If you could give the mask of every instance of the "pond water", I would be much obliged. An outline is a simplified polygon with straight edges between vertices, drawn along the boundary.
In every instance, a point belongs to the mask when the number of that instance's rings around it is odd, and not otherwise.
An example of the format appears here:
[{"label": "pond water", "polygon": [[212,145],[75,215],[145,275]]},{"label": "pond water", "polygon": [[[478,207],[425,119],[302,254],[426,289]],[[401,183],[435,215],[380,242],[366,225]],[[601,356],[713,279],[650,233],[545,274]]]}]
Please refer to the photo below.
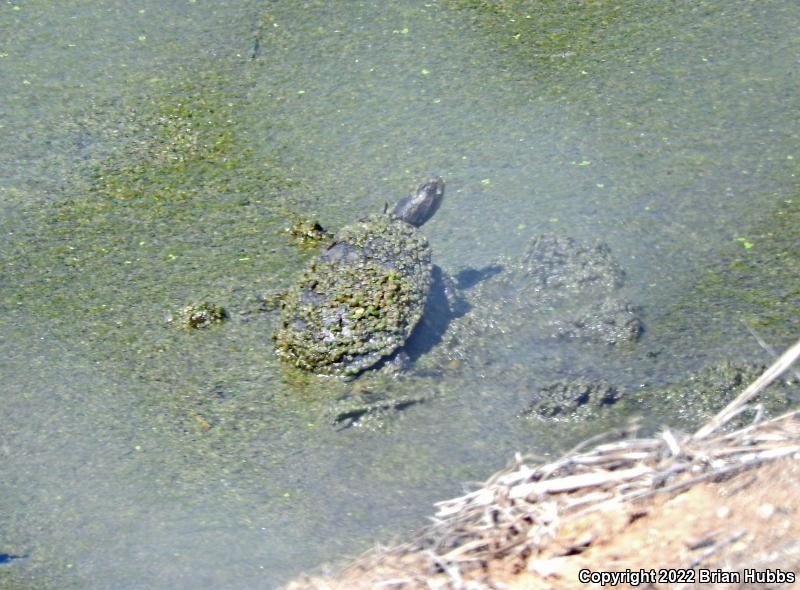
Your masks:
[{"label": "pond water", "polygon": [[[744,323],[778,349],[796,339],[799,330],[798,208],[800,7],[796,2],[616,2],[417,2],[73,1],[4,3],[0,11],[0,553],[24,558],[0,560],[2,588],[274,588],[303,571],[423,526],[433,502],[462,492],[464,482],[485,479],[519,450],[548,456],[598,431],[625,424],[636,411],[575,424],[519,420],[532,391],[554,378],[588,376],[631,388],[674,380],[705,363],[734,356],[769,362]],[[274,316],[240,316],[263,292],[285,288],[316,250],[300,247],[283,231],[296,219],[311,215],[333,230],[400,197],[432,173],[447,180],[445,204],[425,227],[438,265],[454,273],[517,255],[539,233],[606,242],[626,273],[626,296],[641,308],[646,328],[639,343],[617,349],[562,342],[523,344],[506,353],[487,342],[500,367],[474,371],[420,371],[405,378],[347,383],[298,373],[276,361],[271,338]],[[331,400],[358,388],[385,388],[392,396],[429,395],[381,429],[336,428],[327,413]],[[184,330],[164,320],[188,303],[207,299],[232,310],[229,322],[203,330]],[[638,408],[648,429],[669,418],[654,399]],[[430,367],[436,346],[418,364]]]}]

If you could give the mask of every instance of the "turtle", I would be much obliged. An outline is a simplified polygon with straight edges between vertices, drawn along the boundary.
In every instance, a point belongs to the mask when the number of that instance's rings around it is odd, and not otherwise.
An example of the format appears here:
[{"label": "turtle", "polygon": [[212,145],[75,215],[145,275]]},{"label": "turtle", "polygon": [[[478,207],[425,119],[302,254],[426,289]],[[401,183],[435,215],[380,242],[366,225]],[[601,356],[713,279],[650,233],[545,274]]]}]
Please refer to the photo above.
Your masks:
[{"label": "turtle", "polygon": [[442,203],[445,185],[441,177],[423,182],[415,192],[398,201],[390,210],[387,204],[382,213],[366,216],[340,230],[316,258],[312,259],[299,278],[287,291],[281,301],[279,323],[273,335],[277,356],[295,366],[318,374],[354,376],[381,363],[390,357],[395,358],[422,317],[434,278],[429,241],[418,228],[434,215]]}]

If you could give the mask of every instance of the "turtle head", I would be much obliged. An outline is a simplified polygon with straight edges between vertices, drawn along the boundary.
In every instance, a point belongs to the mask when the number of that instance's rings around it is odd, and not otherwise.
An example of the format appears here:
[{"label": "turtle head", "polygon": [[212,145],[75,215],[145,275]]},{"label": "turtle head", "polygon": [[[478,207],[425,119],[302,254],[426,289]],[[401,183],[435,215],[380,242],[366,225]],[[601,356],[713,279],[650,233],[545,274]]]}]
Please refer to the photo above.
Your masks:
[{"label": "turtle head", "polygon": [[393,215],[411,225],[418,227],[422,225],[435,214],[441,204],[444,194],[444,181],[439,177],[427,181],[419,186],[414,194],[409,195],[396,203],[392,210]]}]

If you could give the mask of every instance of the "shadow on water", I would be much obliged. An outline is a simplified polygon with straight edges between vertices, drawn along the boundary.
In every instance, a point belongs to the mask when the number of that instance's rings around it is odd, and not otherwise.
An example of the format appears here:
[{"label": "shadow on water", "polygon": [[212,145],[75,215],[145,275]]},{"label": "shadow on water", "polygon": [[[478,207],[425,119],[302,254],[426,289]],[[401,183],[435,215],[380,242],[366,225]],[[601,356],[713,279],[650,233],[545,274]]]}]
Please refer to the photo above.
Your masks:
[{"label": "shadow on water", "polygon": [[0,565],[11,563],[14,560],[25,559],[29,557],[29,555],[17,555],[5,553],[0,553]]},{"label": "shadow on water", "polygon": [[461,289],[468,289],[473,287],[479,283],[503,271],[503,266],[498,264],[490,264],[479,269],[465,269],[458,272],[455,276],[457,282],[457,286]]},{"label": "shadow on water", "polygon": [[432,284],[422,319],[413,331],[404,348],[412,361],[416,360],[441,342],[451,321],[464,315],[470,311],[471,307],[461,292],[469,289],[488,279],[502,271],[503,267],[498,264],[490,264],[481,268],[460,270],[455,276],[450,276],[437,265],[432,266]]}]

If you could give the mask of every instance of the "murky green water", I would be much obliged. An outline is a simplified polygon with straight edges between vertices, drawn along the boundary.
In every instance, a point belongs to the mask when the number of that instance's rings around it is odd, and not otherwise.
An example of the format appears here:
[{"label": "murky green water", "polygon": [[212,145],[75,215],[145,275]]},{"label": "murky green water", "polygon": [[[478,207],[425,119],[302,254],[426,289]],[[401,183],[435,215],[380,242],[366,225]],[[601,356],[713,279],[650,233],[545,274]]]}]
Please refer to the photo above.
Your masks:
[{"label": "murky green water", "polygon": [[[0,14],[0,554],[27,556],[0,564],[0,588],[273,588],[299,571],[419,527],[434,501],[460,492],[463,481],[485,478],[518,450],[552,453],[587,434],[626,421],[621,415],[572,428],[517,419],[532,390],[554,377],[586,375],[629,386],[671,381],[703,363],[733,355],[768,360],[742,323],[746,322],[777,349],[795,339],[800,328],[798,272],[798,77],[800,6],[793,2],[618,2],[306,2],[75,2],[5,2]],[[600,350],[569,344],[546,350],[514,350],[520,362],[504,375],[445,371],[372,384],[398,395],[432,393],[430,401],[407,409],[386,430],[335,430],[326,416],[329,401],[354,385],[298,374],[277,363],[271,350],[272,317],[234,318],[220,327],[191,332],[168,325],[163,319],[191,301],[209,299],[235,311],[252,306],[255,295],[285,286],[314,250],[301,250],[283,231],[296,217],[312,214],[332,230],[393,200],[431,173],[448,181],[446,203],[426,228],[438,264],[452,271],[483,267],[500,255],[512,256],[541,231],[607,241],[627,273],[627,295],[642,308],[647,330],[639,344],[624,350]]]}]

